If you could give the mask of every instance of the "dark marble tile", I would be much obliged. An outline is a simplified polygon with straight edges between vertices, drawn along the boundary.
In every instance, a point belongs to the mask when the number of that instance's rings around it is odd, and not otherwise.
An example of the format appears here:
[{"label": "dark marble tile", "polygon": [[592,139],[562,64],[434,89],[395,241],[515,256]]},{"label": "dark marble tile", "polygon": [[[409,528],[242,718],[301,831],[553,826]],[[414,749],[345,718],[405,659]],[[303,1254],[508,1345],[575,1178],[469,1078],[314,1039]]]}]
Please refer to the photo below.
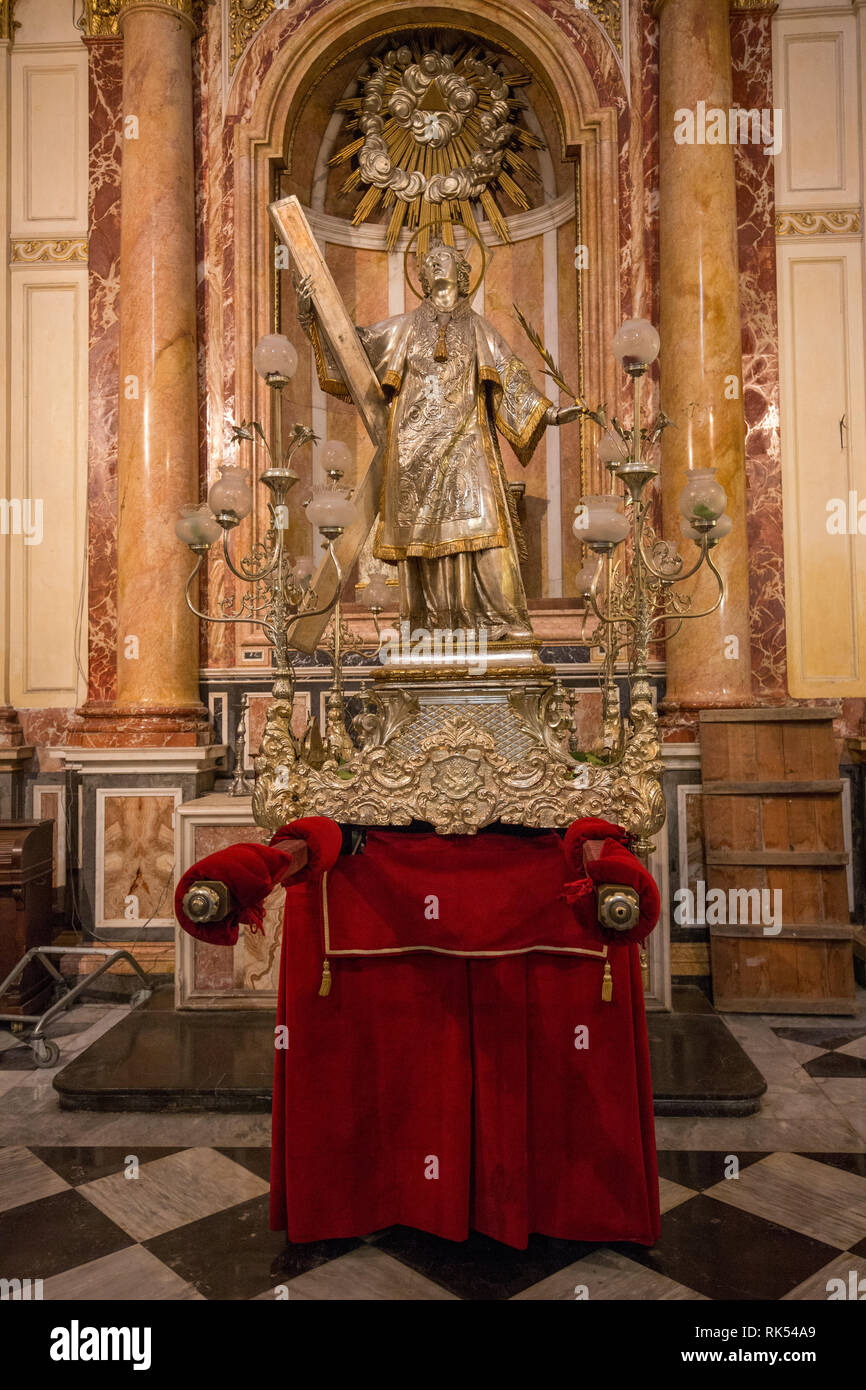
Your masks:
[{"label": "dark marble tile", "polygon": [[727,1151],[693,1151],[659,1150],[658,1155],[659,1176],[697,1191],[703,1191],[724,1179],[728,1161],[732,1153],[738,1160],[740,1171],[769,1155],[765,1152],[749,1151],[739,1151],[735,1147]]},{"label": "dark marble tile", "polygon": [[464,1300],[505,1300],[535,1284],[600,1247],[586,1242],[572,1242],[539,1236],[531,1236],[527,1250],[519,1251],[473,1231],[466,1242],[454,1242],[406,1227],[397,1226],[375,1241],[377,1247]]},{"label": "dark marble tile", "polygon": [[766,1090],[766,1081],[719,1016],[712,1013],[648,1013],[647,1021],[655,1112],[661,1115],[744,1115],[753,1113],[760,1108],[760,1098]]},{"label": "dark marble tile", "polygon": [[[846,1078],[866,1078],[866,1059],[836,1051],[828,1051],[823,1055],[803,1063],[804,1070],[813,1077]],[[866,1102],[866,1090],[864,1090],[864,1102]]]},{"label": "dark marble tile", "polygon": [[126,1111],[201,1111],[260,1112],[270,1110],[274,1061],[273,1038],[274,1015],[268,1010],[243,1010],[214,1013],[160,1009],[133,1011],[55,1075],[54,1084],[63,1109]]},{"label": "dark marble tile", "polygon": [[150,1012],[173,1012],[175,1008],[175,995],[174,984],[167,986],[161,986],[155,989],[149,998],[137,1007]]},{"label": "dark marble tile", "polygon": [[55,1147],[29,1146],[31,1152],[74,1187],[123,1170],[130,1155],[136,1157],[140,1166],[179,1151],[180,1147],[162,1148],[137,1146],[133,1144],[122,1147]]},{"label": "dark marble tile", "polygon": [[860,1257],[866,1259],[866,1237],[855,1245],[851,1247],[851,1253]]},{"label": "dark marble tile", "polygon": [[801,1156],[818,1162],[822,1162],[840,1169],[866,1178],[866,1153],[834,1152],[815,1152],[801,1154]]},{"label": "dark marble tile", "polygon": [[70,1190],[15,1207],[0,1214],[0,1278],[46,1278],[135,1244],[131,1238],[77,1191]]},{"label": "dark marble tile", "polygon": [[808,1026],[794,1027],[773,1027],[772,1031],[780,1038],[830,1050],[840,1047],[866,1036],[866,1026],[855,1027],[850,1024],[840,1023],[836,1025],[824,1024],[813,1027]]},{"label": "dark marble tile", "polygon": [[259,1146],[257,1147],[223,1147],[216,1149],[216,1151],[251,1171],[261,1178],[266,1181],[270,1181],[270,1168],[271,1150],[269,1146]]},{"label": "dark marble tile", "polygon": [[[706,993],[696,985],[673,985],[672,990],[672,1008],[675,1013],[689,1013],[716,1014],[713,1006]],[[704,931],[702,939],[706,939],[706,931]]]},{"label": "dark marble tile", "polygon": [[330,1239],[305,1243],[286,1242],[282,1234],[284,1247],[272,1263],[270,1272],[273,1283],[282,1283],[349,1253],[364,1244],[374,1242],[368,1237],[362,1239],[353,1237]]},{"label": "dark marble tile", "polygon": [[272,1288],[271,1265],[286,1243],[284,1234],[268,1230],[269,1196],[264,1194],[141,1243],[154,1255],[188,1282],[194,1285],[205,1298],[216,1300],[250,1299]]},{"label": "dark marble tile", "polygon": [[701,1194],[677,1206],[663,1216],[660,1240],[651,1248],[613,1246],[632,1259],[713,1300],[750,1301],[777,1300],[839,1255],[838,1249]]},{"label": "dark marble tile", "polygon": [[[134,1010],[55,1075],[54,1083],[63,1109],[143,1111],[203,1111],[262,1112],[270,1109],[273,1071],[273,1016],[269,1011],[177,1012],[162,1006]],[[655,1111],[662,1115],[748,1115],[758,1110],[766,1081],[699,990],[677,990],[677,1013],[651,1013],[648,1019]]]}]

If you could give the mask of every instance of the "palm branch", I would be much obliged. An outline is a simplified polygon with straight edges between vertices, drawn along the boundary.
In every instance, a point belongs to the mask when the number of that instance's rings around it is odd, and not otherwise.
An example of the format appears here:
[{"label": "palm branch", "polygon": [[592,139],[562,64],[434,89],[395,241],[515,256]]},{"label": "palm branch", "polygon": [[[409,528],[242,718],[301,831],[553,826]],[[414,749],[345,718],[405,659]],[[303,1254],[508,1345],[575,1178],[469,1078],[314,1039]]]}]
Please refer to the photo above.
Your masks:
[{"label": "palm branch", "polygon": [[513,302],[513,308],[520,323],[529,340],[544,362],[549,376],[564,394],[570,397],[585,415],[603,428],[607,427],[605,408],[601,406],[593,410],[581,396],[568,385],[552,355],[546,347],[541,336],[528,320],[517,304]]}]

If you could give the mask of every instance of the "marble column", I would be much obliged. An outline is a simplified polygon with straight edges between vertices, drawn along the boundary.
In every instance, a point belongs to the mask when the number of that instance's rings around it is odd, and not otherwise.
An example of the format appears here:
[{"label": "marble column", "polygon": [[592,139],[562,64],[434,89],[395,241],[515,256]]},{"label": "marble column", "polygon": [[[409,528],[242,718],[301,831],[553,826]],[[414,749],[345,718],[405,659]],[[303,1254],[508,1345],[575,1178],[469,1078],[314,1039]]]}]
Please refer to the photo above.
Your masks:
[{"label": "marble column", "polygon": [[195,260],[191,0],[123,0],[118,21],[123,40],[123,143],[121,189],[120,319],[120,374],[118,419],[117,670],[116,716],[126,722],[124,742],[195,742],[201,739],[198,687],[198,625],[185,604],[184,587],[190,566],[189,553],[174,537],[173,524],[179,506],[198,497]]},{"label": "marble column", "polygon": [[[717,109],[727,114],[733,104],[728,0],[658,0],[660,78],[660,266],[661,406],[676,425],[663,435],[661,484],[666,535],[680,536],[678,498],[690,469],[713,466],[726,491],[733,530],[713,553],[727,586],[720,610],[707,618],[685,623],[680,634],[668,644],[667,711],[752,704],[745,482],[743,395],[734,152],[731,143],[707,143],[703,116]],[[703,609],[717,591],[712,575],[705,574],[696,589],[695,609]],[[694,115],[693,139],[688,138],[688,111]]]}]

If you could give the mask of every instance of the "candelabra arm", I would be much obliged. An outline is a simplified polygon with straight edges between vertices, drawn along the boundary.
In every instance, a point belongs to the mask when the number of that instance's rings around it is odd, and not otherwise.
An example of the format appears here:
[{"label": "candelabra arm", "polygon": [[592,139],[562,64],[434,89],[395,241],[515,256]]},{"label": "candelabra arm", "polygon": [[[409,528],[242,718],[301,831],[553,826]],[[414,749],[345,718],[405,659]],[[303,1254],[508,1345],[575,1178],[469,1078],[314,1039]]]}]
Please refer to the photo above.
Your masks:
[{"label": "candelabra arm", "polygon": [[222,623],[243,623],[264,628],[265,625],[262,620],[247,614],[236,616],[215,615],[200,611],[192,601],[191,592],[191,587],[201,568],[205,556],[199,555],[195,565],[187,580],[185,591],[187,605],[193,615],[205,622]]},{"label": "candelabra arm", "polygon": [[342,569],[338,561],[331,542],[329,540],[327,549],[334,565],[337,577],[337,583],[334,594],[327,604],[318,609],[304,609],[298,613],[292,621],[292,627],[295,621],[320,616],[332,612],[341,597],[344,580]]},{"label": "candelabra arm", "polygon": [[724,596],[724,580],[707,551],[705,558],[709,568],[715,576],[718,588],[718,594],[713,604],[700,612],[664,613],[658,614],[651,620],[650,627],[669,621],[676,621],[676,626],[673,631],[657,635],[652,640],[665,643],[671,640],[678,634],[686,620],[691,620],[708,616],[718,609]]},{"label": "candelabra arm", "polygon": [[652,638],[652,641],[665,643],[677,635],[681,629],[683,624],[683,615],[677,614],[662,613],[655,616],[651,621],[651,627],[669,621],[675,621],[676,625],[672,631],[668,633],[662,633]]},{"label": "candelabra arm", "polygon": [[715,577],[718,588],[718,594],[714,603],[706,609],[696,613],[688,612],[678,615],[682,621],[706,617],[715,612],[719,607],[724,596],[724,580],[708,551],[706,557],[706,563]]},{"label": "candelabra arm", "polygon": [[[622,611],[618,614],[610,614],[603,612],[599,604],[598,595],[598,587],[601,574],[602,566],[598,566],[592,584],[585,596],[588,600],[592,611],[600,623],[607,625],[615,625],[626,622],[634,627],[635,619]],[[608,588],[608,603],[611,599],[609,583]]]},{"label": "candelabra arm", "polygon": [[242,581],[247,583],[266,578],[271,574],[276,567],[282,555],[283,535],[282,530],[277,530],[277,539],[272,557],[268,560],[263,568],[252,571],[246,572],[241,568],[236,567],[231,558],[229,547],[229,532],[225,530],[223,536],[223,551],[226,564],[233,575]]},{"label": "candelabra arm", "polygon": [[[646,570],[651,577],[668,585],[686,580],[696,573],[701,567],[708,556],[708,534],[697,543],[700,548],[698,560],[690,569],[684,571],[680,568],[673,574],[665,574],[655,568],[647,556],[643,545],[642,534],[640,540],[640,550],[641,560]],[[680,558],[680,567],[683,562]]]}]

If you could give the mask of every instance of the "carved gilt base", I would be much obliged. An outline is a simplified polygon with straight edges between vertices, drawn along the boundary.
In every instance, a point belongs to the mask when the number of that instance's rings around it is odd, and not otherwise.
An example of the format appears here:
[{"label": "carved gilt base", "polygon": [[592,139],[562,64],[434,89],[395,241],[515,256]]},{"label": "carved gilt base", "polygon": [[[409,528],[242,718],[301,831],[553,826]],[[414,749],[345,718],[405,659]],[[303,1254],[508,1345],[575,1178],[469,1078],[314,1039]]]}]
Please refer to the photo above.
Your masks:
[{"label": "carved gilt base", "polygon": [[642,851],[664,821],[665,807],[659,779],[662,771],[655,718],[647,691],[633,693],[630,730],[620,759],[614,767],[579,759],[571,748],[571,709],[566,691],[539,662],[496,668],[472,679],[457,671],[428,671],[379,673],[365,693],[368,709],[354,720],[355,753],[342,763],[330,758],[314,767],[290,729],[291,704],[277,699],[271,707],[256,766],[253,812],[257,823],[272,830],[303,815],[326,815],[344,824],[383,826],[428,822],[439,834],[471,834],[495,822],[538,828],[563,827],[582,815],[602,816],[620,824],[639,839]]}]

